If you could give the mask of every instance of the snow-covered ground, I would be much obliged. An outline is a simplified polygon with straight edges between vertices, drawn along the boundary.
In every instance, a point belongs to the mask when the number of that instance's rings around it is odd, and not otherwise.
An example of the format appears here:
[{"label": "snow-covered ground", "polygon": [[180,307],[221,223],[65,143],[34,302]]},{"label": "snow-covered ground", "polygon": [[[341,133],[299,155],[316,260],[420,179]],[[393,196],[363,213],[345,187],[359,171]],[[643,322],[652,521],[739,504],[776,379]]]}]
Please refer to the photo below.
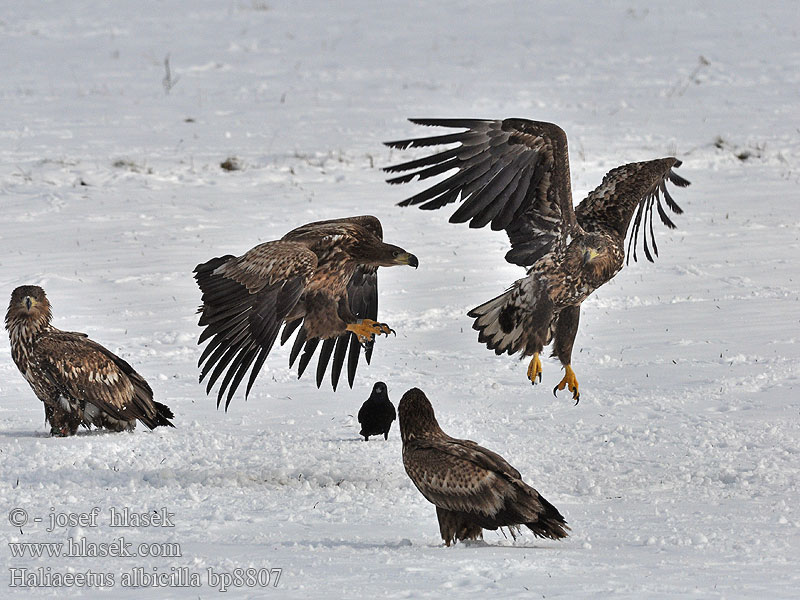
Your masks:
[{"label": "snow-covered ground", "polygon": [[[207,578],[240,569],[283,569],[277,586],[231,588],[227,597],[439,597],[451,591],[466,597],[789,598],[800,588],[800,133],[798,117],[800,4],[673,1],[647,7],[635,2],[293,2],[242,0],[141,3],[96,1],[5,3],[0,23],[2,117],[0,121],[0,301],[18,284],[41,284],[52,302],[56,327],[86,332],[131,362],[175,413],[176,429],[128,434],[84,433],[69,439],[48,438],[40,404],[11,361],[7,339],[0,341],[0,479],[2,591],[15,597],[92,596],[111,591],[119,598],[210,598],[219,595]],[[448,224],[449,211],[426,212],[394,206],[416,187],[390,188],[378,169],[404,157],[380,142],[419,134],[409,116],[524,117],[557,122],[569,135],[574,193],[577,201],[617,164],[675,154],[692,186],[673,194],[686,213],[676,218],[679,230],[657,229],[660,259],[631,265],[585,302],[573,363],[581,384],[581,404],[549,393],[562,376],[557,360],[545,360],[543,386],[528,385],[523,362],[491,353],[477,343],[465,311],[497,294],[523,272],[503,261],[505,235]],[[399,335],[378,340],[371,367],[362,365],[354,389],[315,388],[311,371],[299,381],[288,367],[288,347],[273,352],[247,403],[237,396],[225,414],[197,383],[197,291],[191,273],[197,263],[225,253],[237,254],[311,220],[366,213],[381,217],[388,240],[417,254],[421,268],[381,270],[381,316]],[[484,544],[442,546],[434,512],[404,474],[397,428],[387,441],[360,442],[355,414],[376,380],[385,380],[394,403],[412,385],[426,390],[446,431],[498,450],[566,516],[573,534],[561,543],[487,532]],[[181,554],[173,557],[12,558],[9,542],[112,542],[119,539]],[[10,587],[13,567],[51,577],[90,571],[114,576],[100,587]],[[169,511],[175,527],[112,528],[109,510]],[[202,587],[124,587],[137,567],[182,584],[198,576]],[[51,513],[90,514],[98,507],[97,525],[47,526]],[[228,173],[219,166],[227,157],[243,168]]]}]

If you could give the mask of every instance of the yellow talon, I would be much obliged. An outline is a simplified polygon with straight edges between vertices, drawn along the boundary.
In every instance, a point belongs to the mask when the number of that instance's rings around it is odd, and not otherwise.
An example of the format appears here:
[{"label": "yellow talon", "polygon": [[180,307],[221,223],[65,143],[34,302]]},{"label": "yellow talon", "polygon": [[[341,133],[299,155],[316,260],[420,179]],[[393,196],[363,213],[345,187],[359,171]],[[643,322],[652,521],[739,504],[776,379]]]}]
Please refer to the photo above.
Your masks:
[{"label": "yellow talon", "polygon": [[387,334],[396,332],[384,323],[380,323],[370,319],[364,319],[347,325],[346,330],[353,332],[358,338],[361,343],[365,344],[373,340],[376,334]]},{"label": "yellow talon", "polygon": [[573,393],[573,398],[576,402],[574,403],[577,405],[579,401],[578,381],[570,365],[565,365],[565,375],[559,383],[553,390],[555,396],[557,391],[562,390],[566,387]]},{"label": "yellow talon", "polygon": [[527,370],[527,375],[532,384],[536,385],[536,378],[538,377],[539,382],[541,382],[542,376],[542,364],[538,352],[533,355]]}]

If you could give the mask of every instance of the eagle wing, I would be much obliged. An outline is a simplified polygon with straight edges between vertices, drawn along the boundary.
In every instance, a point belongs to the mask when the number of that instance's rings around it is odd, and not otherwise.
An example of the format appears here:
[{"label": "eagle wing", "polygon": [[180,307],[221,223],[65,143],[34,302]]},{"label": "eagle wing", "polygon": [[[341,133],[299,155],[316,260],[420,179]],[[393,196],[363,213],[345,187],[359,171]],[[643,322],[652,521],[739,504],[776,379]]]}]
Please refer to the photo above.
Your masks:
[{"label": "eagle wing", "polygon": [[513,480],[521,480],[520,473],[497,454],[470,441],[445,437],[441,439],[414,440],[404,451],[404,465],[410,477],[423,496],[438,507],[448,510],[493,517],[505,508]]},{"label": "eagle wing", "polygon": [[238,258],[229,255],[213,259],[195,268],[195,277],[202,292],[203,303],[199,325],[205,327],[197,343],[211,340],[202,353],[198,365],[202,367],[200,382],[208,375],[207,394],[226,369],[218,394],[217,406],[227,389],[226,409],[245,374],[252,368],[246,390],[247,396],[277,337],[281,326],[300,298],[317,265],[317,256],[302,243],[281,240],[263,243],[253,248]]},{"label": "eagle wing", "polygon": [[[352,389],[362,349],[356,335],[351,332],[347,332],[338,336],[323,340],[317,364],[316,375],[316,385],[320,387],[329,363],[331,364],[331,381],[334,392],[337,387],[346,356],[347,358],[347,372],[349,385]],[[352,313],[356,318],[377,320],[378,300],[377,267],[362,265],[358,265],[348,283],[346,300]],[[318,338],[308,339],[302,326],[303,319],[299,318],[286,324],[281,335],[281,345],[285,344],[294,332],[300,327],[291,350],[289,363],[291,368],[299,355],[298,378],[302,375],[315,353],[320,341]],[[349,227],[354,226],[363,227],[382,240],[382,225],[376,217],[365,215],[361,216],[317,222],[302,226],[288,233],[283,239],[297,239],[311,234],[314,228],[320,225],[343,224]],[[370,363],[375,342],[371,341],[364,345],[364,355],[366,362]]]},{"label": "eagle wing", "polygon": [[681,166],[681,161],[673,157],[627,164],[609,171],[599,186],[588,195],[575,209],[576,217],[582,228],[587,231],[611,228],[623,239],[633,219],[628,245],[627,257],[629,261],[633,249],[633,260],[637,260],[636,247],[640,230],[644,224],[648,229],[653,251],[648,247],[647,232],[642,234],[644,252],[648,261],[653,262],[653,254],[658,255],[653,226],[654,206],[662,223],[672,230],[676,227],[662,204],[662,196],[667,207],[677,215],[683,212],[671,196],[666,185],[668,181],[679,187],[686,187],[691,183],[675,173],[674,168]]},{"label": "eagle wing", "polygon": [[114,418],[122,421],[139,420],[152,429],[159,424],[173,425],[169,421],[161,422],[156,405],[152,400],[153,392],[149,385],[127,362],[81,333],[55,330],[41,336],[36,346],[33,361],[42,376],[50,380],[62,394],[73,399],[90,403]]},{"label": "eagle wing", "polygon": [[388,173],[412,171],[386,181],[393,184],[409,182],[416,178],[422,180],[456,169],[453,175],[403,201],[400,205],[419,205],[423,210],[437,209],[461,198],[461,205],[450,218],[451,222],[469,222],[470,227],[477,228],[491,223],[492,230],[506,230],[513,248],[506,255],[506,261],[526,267],[557,247],[578,227],[572,205],[566,135],[558,125],[522,119],[488,120],[456,119],[410,119],[417,124],[467,129],[461,132],[437,136],[386,142],[389,147],[401,149],[459,143],[455,147],[418,159],[385,168]]}]

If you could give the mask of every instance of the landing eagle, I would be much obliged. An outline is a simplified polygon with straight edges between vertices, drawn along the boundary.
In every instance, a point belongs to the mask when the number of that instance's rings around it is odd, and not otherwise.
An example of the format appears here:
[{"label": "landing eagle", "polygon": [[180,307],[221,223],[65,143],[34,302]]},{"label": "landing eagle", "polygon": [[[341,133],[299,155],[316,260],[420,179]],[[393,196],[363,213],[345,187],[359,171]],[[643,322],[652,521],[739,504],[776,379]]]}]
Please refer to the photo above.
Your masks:
[{"label": "landing eagle", "polygon": [[101,427],[114,431],[132,430],[138,420],[151,429],[160,426],[172,426],[173,413],[167,406],[153,400],[153,392],[146,380],[125,361],[99,344],[89,339],[86,334],[59,330],[51,325],[52,313],[50,304],[42,287],[27,285],[13,290],[4,325],[9,333],[12,357],[15,363],[39,399],[44,403],[45,417],[51,428],[51,436],[73,436],[80,425]]},{"label": "landing eagle", "polygon": [[195,278],[202,293],[199,324],[203,329],[198,344],[209,341],[199,360],[201,382],[208,376],[206,392],[225,374],[218,390],[217,407],[227,390],[226,409],[247,371],[251,371],[246,390],[247,396],[282,327],[281,346],[297,331],[289,359],[290,368],[302,351],[298,377],[302,375],[321,340],[322,344],[316,371],[316,384],[320,386],[332,355],[331,386],[336,389],[346,355],[348,359],[348,381],[352,388],[362,347],[369,363],[375,335],[393,332],[385,323],[377,322],[378,302],[377,269],[381,266],[409,265],[417,268],[418,259],[400,247],[384,243],[381,222],[373,216],[357,216],[306,224],[291,231],[278,240],[262,243],[238,257],[228,255],[216,258],[195,267]]},{"label": "landing eagle", "polygon": [[470,440],[456,439],[443,432],[436,419],[431,403],[421,390],[414,387],[405,393],[398,406],[399,423],[403,447],[402,454],[404,467],[411,480],[426,499],[435,505],[442,539],[447,546],[456,541],[482,538],[482,529],[496,530],[505,526],[514,538],[523,524],[538,537],[557,539],[566,537],[569,529],[561,513],[532,487],[523,481],[519,472],[502,457]]},{"label": "landing eagle", "polygon": [[542,365],[539,356],[544,347],[554,341],[553,352],[564,366],[565,374],[553,391],[569,388],[577,404],[580,398],[577,378],[571,366],[571,357],[578,326],[581,303],[596,289],[616,275],[624,264],[626,231],[633,220],[627,251],[637,260],[636,249],[640,228],[648,228],[643,234],[644,255],[651,263],[658,254],[653,228],[654,211],[665,226],[675,228],[661,201],[675,214],[683,213],[667,191],[666,181],[683,188],[690,183],[673,171],[682,163],[673,157],[623,165],[608,172],[600,185],[577,206],[573,208],[566,134],[555,124],[519,119],[491,120],[456,119],[410,119],[415,124],[465,129],[457,133],[387,142],[390,147],[400,149],[458,144],[439,152],[383,169],[388,172],[410,172],[387,180],[393,184],[425,179],[456,170],[447,178],[399,203],[431,210],[461,200],[449,221],[479,228],[489,224],[493,230],[505,230],[512,245],[505,258],[510,263],[528,268],[526,277],[518,280],[503,294],[469,311],[479,340],[498,354],[521,352],[523,357],[532,356],[526,373],[531,382],[541,381]]}]

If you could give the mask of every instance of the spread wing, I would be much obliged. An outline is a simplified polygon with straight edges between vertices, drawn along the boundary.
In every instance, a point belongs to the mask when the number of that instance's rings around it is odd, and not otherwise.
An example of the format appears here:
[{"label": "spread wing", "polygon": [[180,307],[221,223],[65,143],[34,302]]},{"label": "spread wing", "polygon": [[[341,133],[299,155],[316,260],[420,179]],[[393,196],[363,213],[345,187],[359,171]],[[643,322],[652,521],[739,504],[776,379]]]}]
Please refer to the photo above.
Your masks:
[{"label": "spread wing", "polygon": [[[316,371],[316,385],[320,387],[329,363],[333,391],[337,388],[345,359],[347,358],[348,385],[352,388],[361,354],[362,347],[355,334],[349,332],[322,341]],[[347,301],[351,312],[356,318],[377,320],[378,302],[377,268],[360,265],[356,268],[347,285]],[[302,376],[321,342],[318,338],[308,339],[302,326],[303,319],[299,318],[286,324],[281,335],[281,345],[285,344],[296,330],[300,328],[291,349],[289,363],[291,368],[299,355],[298,377]],[[300,227],[287,234],[283,239],[309,235],[313,228],[322,225],[327,226],[334,224],[363,227],[382,240],[382,227],[379,220],[371,215],[359,216],[318,222]],[[365,360],[369,364],[375,343],[369,342],[364,349]]]},{"label": "spread wing", "polygon": [[210,339],[197,364],[202,367],[200,381],[208,376],[207,394],[221,376],[226,373],[219,388],[217,406],[227,389],[226,410],[238,386],[247,372],[251,369],[245,395],[247,396],[276,339],[281,326],[300,298],[317,265],[317,256],[303,244],[289,241],[273,241],[259,245],[237,258],[229,255],[213,259],[195,268],[195,277],[202,292],[202,302],[199,325],[205,327],[198,344]]},{"label": "spread wing", "polygon": [[414,160],[385,168],[387,172],[411,172],[386,180],[393,184],[426,179],[456,169],[454,174],[403,201],[400,205],[418,205],[425,210],[436,209],[461,199],[461,205],[450,218],[451,222],[469,222],[471,228],[482,227],[490,223],[493,230],[506,230],[513,249],[506,254],[506,261],[527,267],[562,243],[577,226],[572,204],[566,134],[554,124],[523,119],[488,120],[456,119],[410,119],[417,124],[466,129],[461,132],[430,137],[401,140],[387,143],[392,148],[426,147],[458,143],[457,146]]},{"label": "spread wing", "polygon": [[126,421],[138,419],[151,429],[159,425],[173,425],[166,419],[173,417],[168,409],[162,416],[153,400],[153,392],[149,385],[128,363],[82,333],[66,332],[56,330],[40,337],[35,349],[34,361],[42,376],[48,378],[64,396],[90,403],[116,419]]},{"label": "spread wing", "polygon": [[611,228],[623,239],[633,218],[628,245],[628,261],[633,248],[633,260],[637,260],[636,247],[640,230],[643,225],[648,228],[652,247],[652,254],[648,244],[647,232],[642,234],[644,252],[648,261],[653,262],[653,254],[658,255],[653,226],[654,206],[662,223],[672,230],[676,227],[662,204],[662,196],[667,207],[677,215],[683,212],[671,196],[666,185],[668,181],[679,187],[686,187],[691,183],[675,173],[674,168],[681,166],[681,161],[673,157],[656,160],[632,163],[615,168],[606,174],[601,184],[586,197],[575,209],[576,217],[581,227],[587,231],[594,231],[601,228]]}]

